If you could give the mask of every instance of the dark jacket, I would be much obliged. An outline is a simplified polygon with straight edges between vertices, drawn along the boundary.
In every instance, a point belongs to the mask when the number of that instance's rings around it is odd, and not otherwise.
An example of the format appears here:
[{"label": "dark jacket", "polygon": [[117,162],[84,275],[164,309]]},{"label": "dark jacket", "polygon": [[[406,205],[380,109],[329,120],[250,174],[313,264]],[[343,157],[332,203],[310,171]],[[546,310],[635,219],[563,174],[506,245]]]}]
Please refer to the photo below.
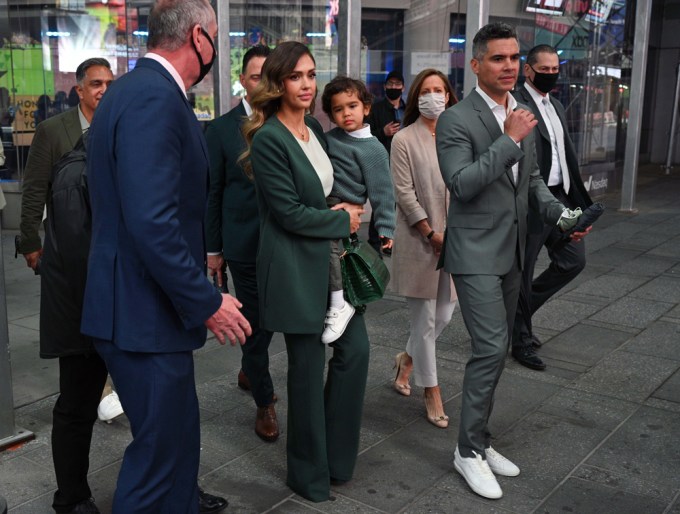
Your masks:
[{"label": "dark jacket", "polygon": [[241,131],[241,126],[247,114],[242,102],[233,109],[210,124],[206,131],[206,137],[210,162],[210,186],[208,196],[206,227],[206,248],[208,252],[222,252],[225,260],[254,263],[257,251],[259,232],[259,217],[254,182],[246,176],[238,160],[246,146]]},{"label": "dark jacket", "polygon": [[79,333],[91,233],[91,214],[87,186],[85,146],[81,138],[72,151],[63,156],[54,167],[49,182],[50,193],[47,203],[48,216],[46,221],[44,249],[40,267],[41,280],[40,335],[40,354],[44,359],[71,355],[93,353],[94,349],[90,338]]},{"label": "dark jacket", "polygon": [[[568,134],[564,106],[551,95],[549,97],[561,122],[564,134],[565,155],[570,178],[570,190],[567,196],[573,204],[584,209],[592,204],[591,200],[581,178],[578,163],[578,159],[574,145]],[[537,125],[534,130],[536,149],[536,160],[543,180],[547,185],[552,162],[552,147],[549,132],[537,105],[524,86],[512,92],[517,101],[523,103],[530,108],[538,121]],[[543,233],[543,222],[540,216],[533,208],[529,210],[529,233]]]},{"label": "dark jacket", "polygon": [[[257,265],[258,289],[260,305],[260,327],[270,331],[295,334],[320,334],[323,330],[327,305],[330,247],[330,240],[350,236],[349,213],[329,210],[319,177],[295,138],[276,116],[271,116],[256,133],[251,146],[251,158],[256,185],[261,227]],[[305,122],[326,150],[327,146],[321,125],[313,118],[307,115]]]},{"label": "dark jacket", "polygon": [[[393,136],[386,136],[383,129],[387,124],[397,121],[396,110],[386,97],[373,103],[368,121],[370,125],[371,133],[383,144],[389,155]],[[403,110],[405,106],[403,99],[400,99],[400,106]]]}]

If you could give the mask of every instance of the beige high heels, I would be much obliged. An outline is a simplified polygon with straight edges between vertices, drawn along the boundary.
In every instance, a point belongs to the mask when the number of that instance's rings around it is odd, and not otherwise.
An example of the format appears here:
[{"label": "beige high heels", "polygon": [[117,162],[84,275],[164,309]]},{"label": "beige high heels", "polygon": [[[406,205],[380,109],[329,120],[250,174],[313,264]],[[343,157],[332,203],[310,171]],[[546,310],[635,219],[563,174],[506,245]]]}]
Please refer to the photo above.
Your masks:
[{"label": "beige high heels", "polygon": [[393,388],[400,394],[406,396],[410,396],[411,392],[411,388],[409,383],[409,379],[412,369],[412,358],[405,352],[401,352],[396,355],[393,369],[397,370],[394,382],[393,383]]},{"label": "beige high heels", "polygon": [[439,385],[434,387],[425,387],[424,398],[428,421],[439,428],[447,428],[449,423],[449,417],[444,412]]}]

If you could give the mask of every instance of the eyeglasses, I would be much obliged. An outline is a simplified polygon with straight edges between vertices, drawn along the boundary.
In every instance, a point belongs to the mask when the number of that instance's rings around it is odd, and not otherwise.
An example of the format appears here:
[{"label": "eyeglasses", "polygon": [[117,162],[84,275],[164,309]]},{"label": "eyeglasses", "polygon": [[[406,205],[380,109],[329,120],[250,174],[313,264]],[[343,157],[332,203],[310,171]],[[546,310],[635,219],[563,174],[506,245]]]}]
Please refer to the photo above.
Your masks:
[{"label": "eyeglasses", "polygon": [[396,88],[403,87],[403,83],[398,81],[397,82],[389,81],[386,83],[386,87],[392,88]]}]

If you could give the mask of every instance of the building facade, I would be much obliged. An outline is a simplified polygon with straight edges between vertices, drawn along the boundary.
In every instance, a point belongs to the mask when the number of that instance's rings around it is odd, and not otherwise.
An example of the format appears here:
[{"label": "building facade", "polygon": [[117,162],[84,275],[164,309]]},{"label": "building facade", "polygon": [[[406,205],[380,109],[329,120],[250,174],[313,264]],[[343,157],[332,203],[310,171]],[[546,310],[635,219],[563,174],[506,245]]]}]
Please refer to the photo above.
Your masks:
[{"label": "building facade", "polygon": [[[481,3],[490,21],[504,21],[517,27],[523,55],[535,44],[549,43],[559,50],[561,69],[556,95],[566,107],[571,135],[576,144],[585,183],[595,198],[618,185],[628,126],[636,0],[258,0],[214,0],[219,22],[218,63],[205,80],[190,92],[197,118],[207,122],[236,105],[242,93],[238,78],[241,56],[252,44],[265,43],[274,46],[281,41],[293,39],[307,43],[316,57],[320,90],[340,69],[355,70],[377,97],[382,95],[385,75],[394,69],[403,72],[407,88],[419,70],[433,66],[448,75],[459,97],[464,97],[469,71],[466,55],[468,9],[477,17]],[[0,0],[0,122],[7,163],[0,171],[5,191],[17,191],[36,124],[74,105],[75,68],[82,60],[96,55],[109,59],[116,78],[127,72],[146,51],[147,20],[152,0]],[[664,28],[680,10],[680,0],[654,0],[656,30],[652,41],[650,66],[664,67],[659,73],[674,81],[675,72],[668,67],[674,56],[671,33],[664,38]],[[663,153],[662,123],[670,124],[672,110],[647,102],[652,113],[645,118],[641,151],[650,159]],[[669,97],[654,81],[648,88],[650,98]],[[331,125],[320,110],[316,113],[327,128]],[[360,15],[360,22],[352,22],[352,15]],[[338,62],[348,59],[349,69]]]}]

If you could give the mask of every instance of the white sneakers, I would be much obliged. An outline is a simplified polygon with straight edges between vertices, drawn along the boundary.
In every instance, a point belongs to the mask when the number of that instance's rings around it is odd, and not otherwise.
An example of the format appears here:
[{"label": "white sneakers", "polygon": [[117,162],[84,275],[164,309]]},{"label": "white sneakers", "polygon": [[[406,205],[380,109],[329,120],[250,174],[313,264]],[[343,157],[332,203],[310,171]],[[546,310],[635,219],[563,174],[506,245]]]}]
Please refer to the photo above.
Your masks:
[{"label": "white sneakers", "polygon": [[109,423],[116,417],[121,415],[124,411],[121,404],[117,393],[114,391],[102,399],[97,409],[97,412],[99,420]]},{"label": "white sneakers", "polygon": [[488,447],[485,452],[487,462],[492,472],[496,475],[511,477],[518,476],[520,473],[520,469],[513,463],[491,447]]},{"label": "white sneakers", "polygon": [[454,456],[454,467],[463,477],[473,491],[481,496],[491,499],[497,499],[501,498],[503,494],[494,474],[505,476],[517,476],[520,472],[519,468],[510,461],[494,450],[490,446],[486,451],[486,461],[480,455],[473,451],[474,457],[467,458],[461,457],[457,446]]},{"label": "white sneakers", "polygon": [[330,307],[327,312],[325,320],[325,328],[321,338],[322,343],[329,344],[340,338],[346,329],[349,322],[355,312],[355,309],[349,302],[345,301],[345,306],[341,309]]}]

